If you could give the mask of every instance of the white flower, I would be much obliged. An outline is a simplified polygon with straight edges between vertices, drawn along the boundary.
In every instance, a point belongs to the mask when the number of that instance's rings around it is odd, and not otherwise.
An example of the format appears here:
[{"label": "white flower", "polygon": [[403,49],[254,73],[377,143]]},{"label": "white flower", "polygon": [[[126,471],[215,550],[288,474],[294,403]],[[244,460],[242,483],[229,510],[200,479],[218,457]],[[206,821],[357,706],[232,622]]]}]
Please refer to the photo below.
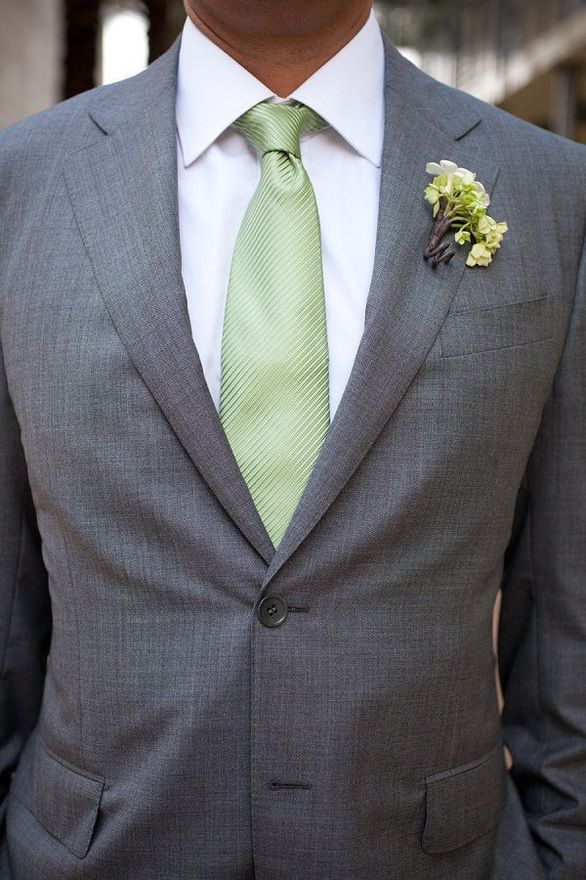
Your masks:
[{"label": "white flower", "polygon": [[426,165],[426,172],[435,176],[447,174],[450,191],[453,178],[456,176],[460,177],[464,183],[471,183],[475,180],[475,175],[467,169],[459,167],[453,161],[442,159],[440,163],[430,162]]},{"label": "white flower", "polygon": [[429,162],[426,166],[426,172],[435,178],[424,189],[424,198],[432,207],[435,220],[430,241],[424,253],[425,259],[433,258],[432,264],[435,269],[442,262],[448,263],[455,252],[446,244],[441,244],[440,240],[446,232],[446,225],[455,229],[455,241],[458,245],[471,244],[466,266],[488,266],[499,249],[508,227],[506,222],[498,222],[486,213],[491,200],[483,184],[476,179],[477,174],[449,160],[442,159],[439,163]]},{"label": "white flower", "polygon": [[479,200],[484,207],[488,207],[490,204],[490,197],[482,183],[475,181],[474,185],[476,190],[479,194]]}]

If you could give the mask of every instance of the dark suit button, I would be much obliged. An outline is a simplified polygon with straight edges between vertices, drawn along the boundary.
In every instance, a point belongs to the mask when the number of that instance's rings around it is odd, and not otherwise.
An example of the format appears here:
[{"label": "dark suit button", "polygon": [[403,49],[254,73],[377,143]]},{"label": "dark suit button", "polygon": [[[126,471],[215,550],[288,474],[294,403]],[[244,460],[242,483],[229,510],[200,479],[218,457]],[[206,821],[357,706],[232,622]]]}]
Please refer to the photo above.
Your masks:
[{"label": "dark suit button", "polygon": [[267,627],[276,627],[282,624],[287,615],[287,602],[278,596],[265,596],[259,604],[257,613],[260,621]]}]

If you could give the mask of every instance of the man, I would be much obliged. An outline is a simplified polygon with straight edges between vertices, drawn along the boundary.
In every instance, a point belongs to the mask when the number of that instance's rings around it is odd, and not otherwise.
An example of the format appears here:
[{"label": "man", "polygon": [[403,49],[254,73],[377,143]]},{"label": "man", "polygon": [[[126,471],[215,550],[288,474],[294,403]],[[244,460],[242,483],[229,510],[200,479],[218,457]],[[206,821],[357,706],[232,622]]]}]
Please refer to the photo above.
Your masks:
[{"label": "man", "polygon": [[[182,40],[138,78],[90,92],[4,132],[0,141],[2,408],[1,590],[3,825],[0,848],[1,880],[583,880],[586,875],[586,515],[585,150],[430,80],[383,40],[366,0],[189,1]],[[475,173],[491,198],[490,214],[509,229],[489,266],[466,266],[469,243],[424,259],[433,224],[425,165],[442,159]],[[499,656],[506,708],[501,720],[494,684],[491,615],[500,587],[503,593]],[[510,773],[503,758],[503,742],[513,755]]]}]

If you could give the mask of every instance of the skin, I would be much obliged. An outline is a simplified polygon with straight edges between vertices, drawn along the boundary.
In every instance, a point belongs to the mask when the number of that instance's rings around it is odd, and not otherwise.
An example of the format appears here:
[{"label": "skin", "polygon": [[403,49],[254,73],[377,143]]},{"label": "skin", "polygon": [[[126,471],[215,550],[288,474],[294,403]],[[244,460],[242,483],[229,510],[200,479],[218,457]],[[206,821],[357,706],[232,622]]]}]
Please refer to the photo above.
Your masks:
[{"label": "skin", "polygon": [[371,10],[371,0],[184,0],[185,11],[192,21],[204,34],[257,78],[279,97],[287,97],[352,39],[365,23]]}]

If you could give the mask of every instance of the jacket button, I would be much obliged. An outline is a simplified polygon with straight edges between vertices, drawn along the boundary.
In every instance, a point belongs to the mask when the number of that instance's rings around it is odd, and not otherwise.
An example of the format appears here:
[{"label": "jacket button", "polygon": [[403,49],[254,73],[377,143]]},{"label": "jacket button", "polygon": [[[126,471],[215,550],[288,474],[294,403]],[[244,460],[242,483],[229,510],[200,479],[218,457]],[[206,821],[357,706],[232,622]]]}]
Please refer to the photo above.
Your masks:
[{"label": "jacket button", "polygon": [[287,604],[285,600],[277,596],[265,596],[259,604],[257,612],[259,620],[267,627],[276,627],[282,624],[287,615]]}]

